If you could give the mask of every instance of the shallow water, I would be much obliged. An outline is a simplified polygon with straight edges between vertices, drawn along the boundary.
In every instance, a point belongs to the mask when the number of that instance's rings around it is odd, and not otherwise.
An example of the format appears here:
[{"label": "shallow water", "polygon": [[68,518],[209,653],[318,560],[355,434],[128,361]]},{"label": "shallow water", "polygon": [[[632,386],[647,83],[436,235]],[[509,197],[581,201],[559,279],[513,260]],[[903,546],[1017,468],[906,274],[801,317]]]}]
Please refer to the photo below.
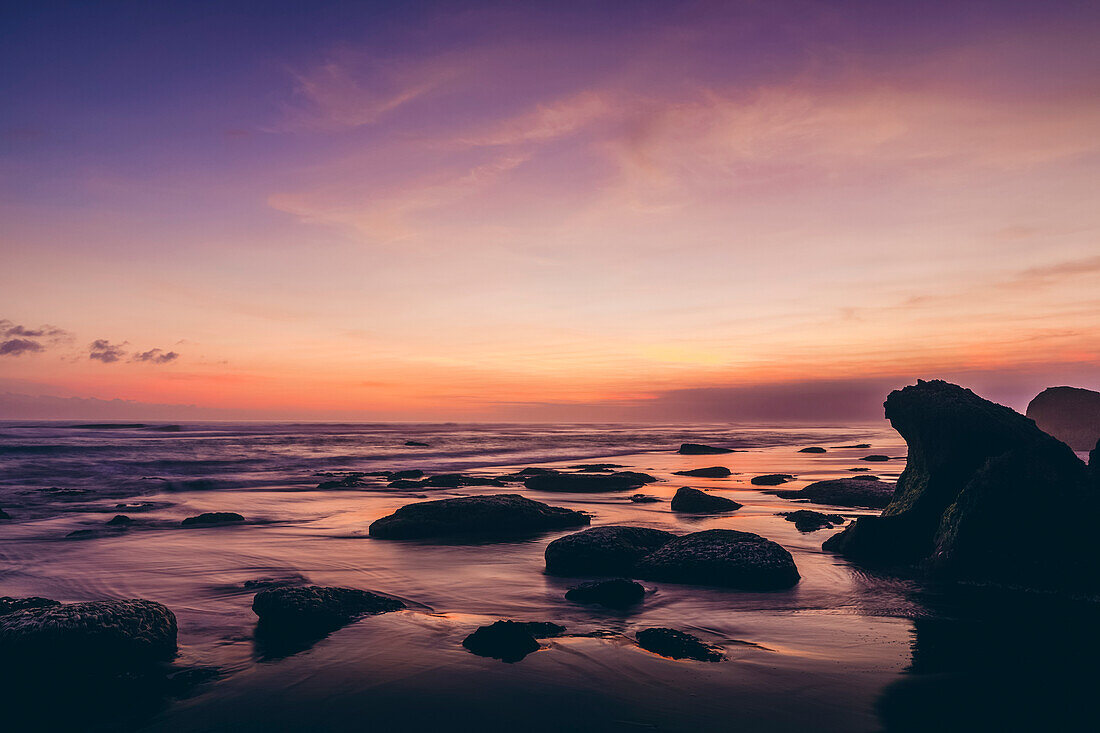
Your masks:
[{"label": "shallow water", "polygon": [[[14,518],[0,524],[0,595],[40,595],[63,601],[139,597],[165,602],[180,619],[180,667],[216,668],[216,678],[121,725],[156,730],[358,730],[376,725],[414,730],[772,730],[867,731],[902,727],[925,702],[891,692],[908,675],[921,619],[940,617],[935,594],[911,581],[862,571],[819,549],[832,530],[802,533],[776,513],[799,508],[748,483],[755,474],[785,472],[798,476],[786,489],[864,468],[893,481],[904,467],[905,445],[895,433],[878,426],[782,429],[739,426],[504,426],[200,425],[176,432],[83,430],[49,424],[0,426],[0,503]],[[543,574],[543,549],[565,530],[512,542],[402,542],[369,539],[368,523],[418,499],[510,492],[591,513],[592,525],[631,524],[684,532],[728,527],[761,534],[791,550],[803,579],[792,590],[760,593],[650,582],[644,603],[628,614],[569,603],[563,593],[578,581]],[[659,504],[633,504],[628,494],[568,494],[482,487],[409,492],[370,488],[320,492],[316,471],[419,468],[437,472],[460,469],[488,477],[531,465],[560,468],[601,455],[661,479],[639,491],[662,498]],[[411,610],[362,619],[295,653],[265,648],[253,639],[252,593],[241,585],[256,578],[291,578],[374,590],[405,599]],[[477,626],[502,618],[555,621],[566,626],[568,636],[543,642],[544,649],[514,664],[473,656],[460,643]],[[672,661],[635,647],[634,632],[653,625],[683,629],[724,648],[726,660],[717,664]],[[713,516],[674,514],[667,501],[683,484],[711,490],[745,505],[735,513]],[[182,529],[179,520],[204,511],[237,511],[247,518],[245,525]],[[130,530],[104,529],[119,502],[151,502]],[[672,451],[683,441],[743,446],[744,451],[717,456],[681,456]],[[690,479],[671,472],[720,464],[737,472],[728,479]],[[52,486],[87,491],[70,497],[39,490]],[[895,457],[885,464],[858,461],[869,452]],[[827,445],[827,454],[798,453],[806,445]],[[812,507],[856,517],[861,510]],[[404,440],[427,441],[429,448],[406,448]],[[867,441],[872,449],[834,448]],[[93,531],[84,538],[66,537],[81,528]],[[87,727],[118,723],[109,715]]]}]

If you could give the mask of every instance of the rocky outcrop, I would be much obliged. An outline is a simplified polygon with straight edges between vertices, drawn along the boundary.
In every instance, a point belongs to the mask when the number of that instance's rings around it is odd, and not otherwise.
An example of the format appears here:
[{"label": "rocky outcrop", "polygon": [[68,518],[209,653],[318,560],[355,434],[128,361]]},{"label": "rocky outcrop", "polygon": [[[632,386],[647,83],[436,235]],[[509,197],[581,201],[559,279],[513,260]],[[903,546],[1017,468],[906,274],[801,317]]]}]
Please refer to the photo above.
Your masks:
[{"label": "rocky outcrop", "polygon": [[245,522],[244,517],[240,514],[229,512],[209,512],[195,516],[186,518],[181,522],[181,526],[187,527],[192,526],[207,526]]},{"label": "rocky outcrop", "polygon": [[462,643],[464,647],[476,655],[498,659],[510,663],[519,661],[527,655],[539,649],[538,639],[560,636],[565,631],[565,627],[548,622],[532,622],[498,621],[492,624],[480,627],[464,639]]},{"label": "rocky outcrop", "polygon": [[695,636],[674,629],[657,627],[638,631],[636,637],[639,646],[658,655],[676,659],[691,659],[699,661],[712,662],[719,661],[724,657],[719,649],[705,644]]},{"label": "rocky outcrop", "polygon": [[401,610],[406,605],[398,600],[362,590],[341,587],[305,586],[290,587],[283,586],[263,589],[254,596],[252,610],[258,615],[262,633],[292,636],[307,636],[336,629],[360,617]]},{"label": "rocky outcrop", "polygon": [[767,474],[754,477],[749,482],[754,485],[762,485],[769,486],[780,485],[795,478],[790,474]]},{"label": "rocky outcrop", "polygon": [[675,511],[699,513],[715,513],[726,512],[740,509],[742,505],[728,498],[717,496],[689,487],[680,487],[674,496],[671,503],[671,509]]},{"label": "rocky outcrop", "polygon": [[701,455],[724,454],[735,452],[734,449],[711,446],[702,444],[690,443],[683,443],[677,451],[679,454],[690,455]]},{"label": "rocky outcrop", "polygon": [[674,475],[704,478],[725,478],[733,474],[727,467],[718,466],[708,467],[675,472]]},{"label": "rocky outcrop", "polygon": [[814,503],[848,507],[873,508],[885,508],[890,502],[895,490],[895,485],[881,481],[869,476],[826,480],[812,483],[799,490],[783,490],[772,492],[783,499],[804,500]]},{"label": "rocky outcrop", "polygon": [[1061,386],[1048,388],[1035,397],[1027,406],[1026,416],[1032,419],[1040,429],[1065,443],[1075,450],[1083,451],[1092,449],[1100,439],[1100,392],[1075,387]]},{"label": "rocky outcrop", "polygon": [[826,542],[823,547],[860,561],[883,564],[915,564],[948,578],[976,583],[1025,588],[1094,592],[1097,584],[1096,568],[1100,562],[1091,524],[1097,509],[1097,490],[1088,480],[1086,467],[1065,444],[1042,432],[1032,421],[1006,407],[984,400],[969,390],[941,381],[922,382],[891,393],[885,403],[887,417],[909,445],[908,462],[891,501],[879,517],[862,517]]},{"label": "rocky outcrop", "polygon": [[802,532],[811,532],[825,528],[831,528],[836,524],[843,524],[846,519],[840,514],[824,514],[809,510],[799,510],[783,514],[786,520],[795,523],[796,529]]},{"label": "rocky outcrop", "polygon": [[570,589],[565,595],[566,599],[580,603],[603,605],[612,608],[625,608],[641,602],[646,594],[643,585],[628,579],[618,578],[607,580],[595,581],[581,584]]},{"label": "rocky outcrop", "polygon": [[581,512],[549,505],[514,494],[496,494],[487,496],[465,497],[422,502],[406,505],[395,512],[372,523],[369,528],[369,536],[384,539],[414,539],[461,535],[504,536],[575,527],[589,524],[590,518]]},{"label": "rocky outcrop", "polygon": [[548,544],[545,551],[546,571],[555,575],[607,575],[628,574],[638,560],[677,537],[671,532],[641,527],[619,526],[606,526],[594,528],[560,538]]},{"label": "rocky outcrop", "polygon": [[[75,668],[126,669],[169,660],[175,656],[177,645],[177,623],[174,614],[162,604],[147,600],[135,599],[64,604],[47,603],[0,615],[0,656],[7,664],[25,664],[37,667],[61,667],[70,671]],[[47,599],[20,599],[38,602]]]},{"label": "rocky outcrop", "polygon": [[685,535],[669,542],[640,560],[636,565],[634,575],[644,579],[736,588],[750,590],[771,590],[791,587],[799,581],[800,576],[790,553],[779,545],[758,535],[733,530],[713,529]]},{"label": "rocky outcrop", "polygon": [[578,474],[554,473],[541,474],[528,477],[524,483],[526,488],[530,490],[553,492],[571,492],[582,493],[624,491],[638,488],[657,479],[647,474],[632,472],[617,472],[609,474],[576,473]]}]

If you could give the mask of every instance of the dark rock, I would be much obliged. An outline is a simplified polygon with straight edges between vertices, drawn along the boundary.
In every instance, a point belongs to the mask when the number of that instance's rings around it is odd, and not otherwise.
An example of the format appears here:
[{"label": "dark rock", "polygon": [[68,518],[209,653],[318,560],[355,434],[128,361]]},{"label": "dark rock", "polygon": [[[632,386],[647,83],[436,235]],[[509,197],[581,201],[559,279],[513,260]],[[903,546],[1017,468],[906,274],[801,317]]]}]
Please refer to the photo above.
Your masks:
[{"label": "dark rock", "polygon": [[418,480],[406,479],[399,479],[391,482],[387,485],[388,488],[403,489],[418,489],[424,487],[424,482]]},{"label": "dark rock", "polygon": [[825,448],[821,447],[814,446],[812,447],[807,447],[800,450],[797,452],[804,453],[822,454],[827,452]]},{"label": "dark rock", "polygon": [[642,477],[653,479],[644,474],[635,474],[631,472],[609,474],[569,474],[559,473],[535,475],[525,479],[525,487],[530,490],[554,492],[573,492],[580,493],[622,491],[639,488],[648,482]]},{"label": "dark rock", "polygon": [[636,565],[634,575],[644,579],[704,585],[712,585],[752,590],[767,590],[789,588],[801,579],[791,554],[778,544],[752,533],[721,529],[714,529],[689,534],[670,541],[640,560]]},{"label": "dark rock", "polygon": [[294,635],[308,635],[338,628],[361,616],[379,614],[403,609],[406,605],[398,600],[362,590],[341,587],[305,586],[282,586],[261,590],[253,598],[252,609],[259,618],[264,633]]},{"label": "dark rock", "polygon": [[259,590],[264,589],[303,585],[307,584],[308,580],[303,576],[297,573],[291,573],[286,575],[274,577],[264,577],[252,579],[243,582],[241,587],[246,590]]},{"label": "dark rock", "polygon": [[33,597],[15,598],[3,595],[0,599],[0,616],[5,615],[19,611],[57,606],[62,605],[58,601],[41,597]]},{"label": "dark rock", "polygon": [[790,474],[768,474],[754,477],[750,480],[750,484],[757,485],[773,486],[782,484],[795,478]]},{"label": "dark rock", "polygon": [[723,657],[720,650],[705,644],[695,636],[676,630],[668,628],[651,628],[636,632],[636,638],[640,647],[656,654],[675,659],[691,659],[699,661],[714,662],[720,661]]},{"label": "dark rock", "polygon": [[105,523],[109,526],[128,526],[134,523],[134,520],[126,515],[118,514]]},{"label": "dark rock", "polygon": [[495,658],[508,663],[516,662],[540,648],[537,639],[558,636],[565,631],[564,627],[547,622],[531,622],[497,621],[492,624],[480,627],[463,640],[462,645],[473,653],[479,656]]},{"label": "dark rock", "polygon": [[394,481],[406,479],[421,479],[424,475],[424,471],[417,469],[411,469],[407,470],[394,471],[385,475],[386,481]]},{"label": "dark rock", "polygon": [[11,519],[11,516],[1,508],[0,509],[0,519]]},{"label": "dark rock", "polygon": [[864,449],[872,447],[871,445],[866,443],[859,444],[842,446],[835,446],[835,448],[842,449]]},{"label": "dark rock", "polygon": [[689,443],[685,443],[680,446],[677,453],[687,455],[699,455],[722,454],[735,452],[733,449],[717,447],[701,444]]},{"label": "dark rock", "polygon": [[587,525],[591,519],[583,513],[564,508],[551,506],[514,494],[498,494],[489,496],[466,497],[429,501],[406,505],[390,515],[377,520],[369,526],[369,536],[386,539],[409,539],[459,535],[511,535]]},{"label": "dark rock", "polygon": [[243,522],[245,521],[243,516],[239,514],[230,512],[210,512],[187,518],[181,522],[181,526],[205,526]]},{"label": "dark rock", "polygon": [[23,663],[46,667],[55,665],[68,670],[74,667],[129,668],[172,659],[176,654],[177,626],[175,615],[162,604],[146,600],[134,599],[39,606],[17,611],[0,616],[0,655],[7,665]]},{"label": "dark rock", "polygon": [[408,440],[410,441],[406,441],[404,445],[410,447],[429,447],[428,443],[416,441]]},{"label": "dark rock", "polygon": [[624,608],[641,602],[644,597],[645,589],[640,583],[627,579],[620,578],[616,579],[588,582],[571,588],[565,595],[566,599],[580,603],[595,604],[615,608]]},{"label": "dark rock", "polygon": [[877,481],[881,480],[879,477],[871,474],[863,474],[865,475],[855,476],[851,477],[851,480],[858,480]]},{"label": "dark rock", "polygon": [[796,500],[804,500],[814,503],[849,507],[882,508],[889,504],[894,494],[895,485],[862,476],[856,477],[826,480],[812,483],[799,490],[781,490],[774,493],[782,498]]},{"label": "dark rock", "polygon": [[864,467],[857,467],[853,468],[849,468],[848,470],[852,472],[861,472],[870,471],[871,469]]},{"label": "dark rock", "polygon": [[714,513],[731,511],[742,508],[741,504],[724,497],[712,495],[694,488],[686,487],[680,487],[674,496],[671,503],[672,511],[703,513]]},{"label": "dark rock", "polygon": [[456,488],[464,486],[483,486],[504,487],[504,483],[497,479],[493,478],[472,477],[461,474],[441,474],[430,477],[421,482],[421,486],[425,487],[442,488]]},{"label": "dark rock", "polygon": [[597,472],[610,471],[617,468],[622,468],[626,467],[620,464],[608,463],[593,463],[591,464],[581,464],[569,466],[570,469],[573,469],[586,472]]},{"label": "dark rock", "polygon": [[527,467],[516,473],[522,476],[538,475],[550,473],[557,473],[557,470],[540,467]]},{"label": "dark rock", "polygon": [[889,461],[890,457],[885,455],[879,454],[874,454],[863,457],[860,460],[871,462],[878,462]]},{"label": "dark rock", "polygon": [[[941,381],[921,382],[890,394],[885,404],[887,417],[909,445],[909,458],[893,498],[880,517],[862,517],[826,542],[824,547],[857,560],[881,564],[917,564],[949,579],[1019,588],[1096,592],[1099,557],[1093,537],[1097,507],[1097,489],[1089,484],[1086,467],[1067,445],[1041,431],[1032,421],[1006,407],[982,399],[969,390]],[[1026,532],[1012,532],[1026,506],[1029,516]]]},{"label": "dark rock", "polygon": [[602,526],[562,537],[548,544],[545,551],[546,572],[557,575],[583,575],[628,574],[639,559],[677,537],[674,533],[642,527],[618,526]]},{"label": "dark rock", "polygon": [[1100,392],[1067,386],[1046,388],[1027,405],[1026,416],[1034,420],[1040,429],[1065,443],[1075,450],[1083,451],[1092,449],[1100,439]]},{"label": "dark rock", "polygon": [[843,516],[836,514],[825,514],[808,510],[800,510],[782,514],[787,521],[794,522],[797,529],[802,532],[810,532],[825,528],[830,528],[835,524],[842,524],[846,521]]},{"label": "dark rock", "polygon": [[674,475],[679,475],[692,477],[711,478],[725,478],[733,474],[728,468],[720,466],[708,467],[675,472]]},{"label": "dark rock", "polygon": [[638,493],[640,494],[635,494],[630,497],[630,501],[634,503],[656,503],[662,501],[657,497]]}]

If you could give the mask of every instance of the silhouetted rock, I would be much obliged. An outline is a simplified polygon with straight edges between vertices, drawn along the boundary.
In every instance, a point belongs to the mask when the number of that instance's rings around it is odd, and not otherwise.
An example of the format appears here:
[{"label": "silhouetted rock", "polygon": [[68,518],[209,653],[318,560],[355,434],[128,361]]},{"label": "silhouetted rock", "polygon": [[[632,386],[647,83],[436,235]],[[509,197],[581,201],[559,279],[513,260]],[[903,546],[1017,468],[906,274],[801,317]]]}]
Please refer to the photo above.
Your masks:
[{"label": "silhouetted rock", "polygon": [[496,494],[487,496],[465,497],[422,502],[406,505],[395,512],[372,523],[369,528],[369,536],[386,539],[410,539],[460,535],[510,535],[587,525],[591,521],[588,516],[580,512],[541,503],[516,494]]},{"label": "silhouetted rock", "polygon": [[134,520],[126,515],[118,514],[105,523],[109,526],[128,526],[134,523]]},{"label": "silhouetted rock", "polygon": [[671,510],[676,511],[702,513],[714,513],[730,511],[740,509],[742,505],[725,497],[717,496],[689,487],[680,487],[671,501]]},{"label": "silhouetted rock", "polygon": [[554,492],[573,492],[580,493],[622,491],[639,488],[650,480],[655,480],[651,476],[629,472],[608,474],[568,474],[562,473],[542,474],[529,477],[525,480],[525,488],[532,490]]},{"label": "silhouetted rock", "polygon": [[395,611],[405,608],[405,604],[398,600],[358,589],[339,587],[308,586],[264,588],[253,597],[252,609],[259,618],[264,633],[296,636],[309,635],[338,628],[359,617]]},{"label": "silhouetted rock", "polygon": [[545,551],[546,569],[548,573],[559,575],[583,575],[628,574],[639,559],[676,538],[675,534],[661,530],[640,527],[620,526],[605,526],[594,528],[560,538],[548,544]]},{"label": "silhouetted rock", "polygon": [[421,479],[424,475],[424,471],[417,469],[409,469],[407,470],[394,471],[385,474],[385,478],[389,481],[393,481],[407,479]]},{"label": "silhouetted rock", "polygon": [[778,496],[787,499],[808,501],[814,503],[848,507],[883,508],[889,504],[894,494],[895,485],[876,480],[872,477],[856,477],[826,480],[812,483],[799,490],[782,490],[773,492]]},{"label": "silhouetted rock", "polygon": [[422,481],[421,485],[425,487],[436,488],[456,488],[464,486],[483,486],[504,487],[504,483],[497,479],[493,478],[473,477],[460,474],[442,474],[432,476]]},{"label": "silhouetted rock", "polygon": [[717,447],[701,444],[689,443],[685,443],[680,446],[677,452],[686,455],[699,455],[722,454],[735,452],[733,449]]},{"label": "silhouetted rock", "polygon": [[633,574],[640,578],[681,583],[722,586],[751,590],[766,590],[787,588],[797,583],[800,578],[791,554],[781,546],[758,535],[732,530],[714,529],[689,534],[670,541],[638,561]]},{"label": "silhouetted rock", "polygon": [[865,443],[860,443],[860,444],[840,446],[835,446],[835,448],[840,449],[863,449],[870,448],[872,445]]},{"label": "silhouetted rock", "polygon": [[[823,545],[852,558],[875,563],[918,563],[952,579],[1014,587],[1092,591],[1097,587],[1096,567],[1100,565],[1093,524],[1097,509],[1097,492],[1089,483],[1086,468],[1069,447],[1041,431],[1035,423],[1008,408],[980,398],[971,391],[939,380],[919,383],[891,393],[885,403],[887,417],[909,445],[909,459],[891,502],[879,517],[862,517]],[[1018,524],[1025,508],[1031,519],[1023,532],[1008,531]]]},{"label": "silhouetted rock", "polygon": [[889,461],[890,457],[885,455],[879,454],[874,454],[863,457],[860,460],[871,462],[878,462]]},{"label": "silhouetted rock", "polygon": [[1067,386],[1046,388],[1027,405],[1026,416],[1034,420],[1040,429],[1065,443],[1075,450],[1088,450],[1094,447],[1100,439],[1100,392]]},{"label": "silhouetted rock", "polygon": [[230,512],[209,512],[195,516],[186,518],[181,522],[181,526],[205,526],[234,523],[237,523],[245,521],[243,516],[239,514]]},{"label": "silhouetted rock", "polygon": [[723,657],[720,650],[705,644],[695,636],[673,629],[660,627],[641,630],[635,634],[639,646],[656,654],[675,659],[691,659],[699,661],[714,662],[720,661]]},{"label": "silhouetted rock", "polygon": [[5,615],[19,611],[57,606],[62,605],[58,601],[41,597],[33,597],[15,598],[3,595],[0,599],[0,616]]},{"label": "silhouetted rock", "polygon": [[595,604],[615,608],[624,608],[641,602],[646,591],[642,585],[629,579],[618,578],[614,579],[588,582],[571,588],[565,595],[566,599],[580,603]]},{"label": "silhouetted rock", "polygon": [[424,483],[420,480],[408,479],[399,479],[391,482],[387,485],[388,488],[403,489],[418,489],[424,487]]},{"label": "silhouetted rock", "polygon": [[174,614],[162,604],[146,600],[135,599],[38,606],[16,611],[0,616],[0,656],[6,665],[16,664],[43,667],[57,666],[69,670],[86,667],[109,669],[125,669],[171,659],[176,653],[177,624]]},{"label": "silhouetted rock", "polygon": [[429,447],[429,444],[424,442],[416,441],[408,440],[410,441],[406,441],[404,445],[410,447]]},{"label": "silhouetted rock", "polygon": [[635,494],[630,497],[630,501],[634,503],[656,503],[662,501],[657,497],[638,493],[640,494]]},{"label": "silhouetted rock", "polygon": [[785,513],[783,515],[787,521],[793,522],[798,530],[804,532],[810,532],[825,528],[830,528],[835,524],[841,524],[845,523],[845,518],[838,514],[824,514],[809,510],[798,510],[793,512]]},{"label": "silhouetted rock", "polygon": [[531,622],[497,621],[492,624],[480,627],[463,640],[462,645],[476,655],[495,658],[508,663],[516,662],[540,648],[537,639],[558,636],[565,631],[564,627],[547,622]]},{"label": "silhouetted rock", "polygon": [[827,452],[825,448],[821,447],[814,446],[810,447],[806,447],[798,451],[801,453],[823,454]]},{"label": "silhouetted rock", "polygon": [[725,478],[733,474],[727,467],[718,466],[708,467],[675,472],[674,475],[679,475],[692,477],[711,478]]},{"label": "silhouetted rock", "polygon": [[767,474],[754,477],[750,480],[750,484],[757,485],[773,486],[782,484],[795,478],[790,474]]},{"label": "silhouetted rock", "polygon": [[617,468],[624,468],[623,464],[605,463],[592,463],[590,464],[580,464],[568,466],[569,468],[585,472],[598,472],[611,471]]},{"label": "silhouetted rock", "polygon": [[1096,446],[1089,452],[1089,460],[1087,465],[1089,473],[1092,479],[1093,488],[1100,493],[1100,440],[1098,440]]}]

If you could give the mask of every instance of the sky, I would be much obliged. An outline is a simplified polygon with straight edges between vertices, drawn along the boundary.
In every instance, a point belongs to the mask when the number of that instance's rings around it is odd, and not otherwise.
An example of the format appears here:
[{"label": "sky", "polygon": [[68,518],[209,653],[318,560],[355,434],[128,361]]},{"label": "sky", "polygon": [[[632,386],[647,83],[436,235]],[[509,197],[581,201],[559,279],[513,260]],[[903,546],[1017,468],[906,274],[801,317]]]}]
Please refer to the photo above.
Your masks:
[{"label": "sky", "polygon": [[880,418],[884,394],[917,378],[949,378],[1020,409],[1046,385],[1100,386],[1100,4],[1085,2],[758,2],[350,3],[220,2],[11,3],[4,7],[0,30],[0,417],[436,420],[843,420]]}]

